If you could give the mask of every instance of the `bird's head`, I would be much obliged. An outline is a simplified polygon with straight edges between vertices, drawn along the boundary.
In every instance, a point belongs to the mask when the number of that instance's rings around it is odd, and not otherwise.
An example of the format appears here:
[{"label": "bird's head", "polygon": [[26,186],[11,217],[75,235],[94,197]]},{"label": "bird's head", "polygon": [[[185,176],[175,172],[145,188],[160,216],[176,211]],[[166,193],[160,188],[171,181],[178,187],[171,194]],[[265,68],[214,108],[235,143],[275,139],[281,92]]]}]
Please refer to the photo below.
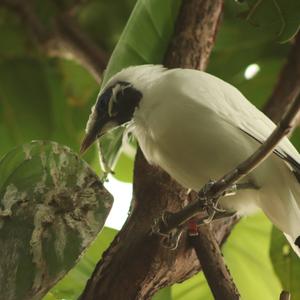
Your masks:
[{"label": "bird's head", "polygon": [[137,108],[142,97],[142,93],[137,89],[136,89],[132,83],[126,81],[120,80],[118,76],[115,76],[100,92],[88,120],[86,128],[86,134],[81,145],[80,153],[85,152],[89,146],[90,146],[100,137],[110,130],[126,123],[132,119],[135,109]]},{"label": "bird's head", "polygon": [[126,123],[132,119],[135,111],[138,107],[143,97],[143,93],[151,86],[151,82],[159,77],[165,69],[159,65],[142,65],[127,68],[122,70],[111,78],[100,92],[97,99],[96,103],[93,107],[86,128],[86,135],[81,145],[80,153],[82,153],[100,137],[110,130]]}]

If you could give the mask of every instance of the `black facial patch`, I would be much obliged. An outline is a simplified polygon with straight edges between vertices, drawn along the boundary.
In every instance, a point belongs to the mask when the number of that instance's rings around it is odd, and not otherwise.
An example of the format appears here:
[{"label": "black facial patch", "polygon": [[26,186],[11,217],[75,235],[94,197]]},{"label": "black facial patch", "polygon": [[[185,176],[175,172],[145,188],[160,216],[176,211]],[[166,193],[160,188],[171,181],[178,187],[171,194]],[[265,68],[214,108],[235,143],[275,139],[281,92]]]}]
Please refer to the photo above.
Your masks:
[{"label": "black facial patch", "polygon": [[133,87],[129,86],[124,89],[125,90],[120,90],[117,95],[116,98],[116,103],[114,103],[113,107],[113,111],[117,112],[116,113],[116,119],[119,124],[122,124],[131,120],[133,116],[133,114],[136,108],[137,108],[142,97],[142,93]]},{"label": "black facial patch", "polygon": [[[114,85],[108,88],[102,93],[97,102],[96,106],[96,110],[101,114],[106,114],[111,115],[111,118],[119,124],[123,124],[131,120],[136,107],[137,107],[142,97],[142,93],[136,89],[128,82],[119,81]],[[120,87],[115,96],[115,99],[111,99],[113,95],[113,90],[118,84]],[[114,101],[111,104],[110,101]]]},{"label": "black facial patch", "polygon": [[295,241],[295,243],[294,241],[295,245],[299,247],[300,249],[300,236],[298,236]]},{"label": "black facial patch", "polygon": [[97,99],[96,108],[97,112],[101,114],[109,112],[108,111],[109,103],[111,99],[112,95],[112,87],[108,88],[100,95],[101,96]]}]

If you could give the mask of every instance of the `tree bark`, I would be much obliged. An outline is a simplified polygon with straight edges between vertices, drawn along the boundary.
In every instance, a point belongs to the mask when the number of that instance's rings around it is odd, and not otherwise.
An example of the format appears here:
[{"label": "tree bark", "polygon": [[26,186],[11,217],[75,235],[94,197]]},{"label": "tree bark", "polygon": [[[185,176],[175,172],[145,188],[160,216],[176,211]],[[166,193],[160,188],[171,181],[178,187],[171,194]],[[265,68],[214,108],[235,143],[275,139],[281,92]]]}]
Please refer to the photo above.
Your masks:
[{"label": "tree bark", "polygon": [[[212,232],[207,227],[212,225],[204,225],[199,228],[199,236],[189,236],[191,243],[196,251],[197,256],[202,266],[203,271],[211,290],[213,295],[216,300],[237,300],[241,298],[227,267],[225,263],[219,246],[216,242],[215,238]],[[207,251],[203,251],[203,248],[210,249]]]}]

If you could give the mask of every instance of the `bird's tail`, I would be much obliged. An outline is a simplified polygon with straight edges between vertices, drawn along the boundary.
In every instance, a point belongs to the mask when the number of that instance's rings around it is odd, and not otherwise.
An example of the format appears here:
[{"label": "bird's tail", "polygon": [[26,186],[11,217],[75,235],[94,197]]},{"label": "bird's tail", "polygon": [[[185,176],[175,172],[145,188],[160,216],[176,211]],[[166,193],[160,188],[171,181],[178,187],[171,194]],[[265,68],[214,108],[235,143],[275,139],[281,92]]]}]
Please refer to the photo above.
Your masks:
[{"label": "bird's tail", "polygon": [[260,206],[264,212],[270,219],[275,226],[283,232],[291,246],[300,258],[300,185],[293,173],[289,170],[285,170],[280,179],[277,186],[270,187],[268,192],[262,194]]},{"label": "bird's tail", "polygon": [[284,230],[284,235],[285,235],[292,248],[300,258],[300,183],[297,181],[293,181],[289,187],[289,202],[290,204],[288,212],[286,216],[289,219],[287,223],[288,225],[288,230],[285,232]]}]

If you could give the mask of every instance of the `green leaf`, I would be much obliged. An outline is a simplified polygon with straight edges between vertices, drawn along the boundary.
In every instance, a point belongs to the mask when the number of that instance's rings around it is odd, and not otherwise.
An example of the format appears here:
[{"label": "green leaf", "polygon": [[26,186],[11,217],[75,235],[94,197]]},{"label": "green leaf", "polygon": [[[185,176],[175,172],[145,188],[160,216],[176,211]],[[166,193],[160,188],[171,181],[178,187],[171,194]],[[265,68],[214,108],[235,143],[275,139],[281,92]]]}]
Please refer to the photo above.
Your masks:
[{"label": "green leaf", "polygon": [[133,172],[134,166],[133,161],[133,157],[132,157],[128,155],[123,152],[121,152],[120,156],[117,162],[115,169],[115,178],[123,182],[131,183],[133,180]]},{"label": "green leaf", "polygon": [[152,299],[155,300],[172,300],[171,289],[171,287],[167,287],[165,288],[164,288],[160,290],[156,293]]},{"label": "green leaf", "polygon": [[[255,300],[259,299],[270,300],[278,299],[281,289],[277,278],[273,270],[269,255],[269,251],[270,237],[272,225],[263,214],[258,214],[253,216],[245,217],[235,226],[223,248],[223,253],[227,264],[235,282],[241,294],[243,300]],[[203,299],[208,300],[213,298],[202,274],[200,274],[179,285],[173,285],[172,290],[173,300],[189,299],[190,300]]]},{"label": "green leaf", "polygon": [[174,25],[181,2],[180,0],[163,0],[165,1],[155,0],[150,1],[144,0],[138,0],[134,9],[120,38],[120,39],[113,52],[104,76],[103,85],[110,78],[119,71],[124,68],[133,65],[152,63],[154,64],[161,63],[174,29]]},{"label": "green leaf", "polygon": [[80,160],[70,149],[53,142],[35,141],[16,148],[5,155],[0,162],[0,260],[0,293],[3,299],[11,300],[40,298],[65,274],[74,266],[80,255],[95,238],[102,228],[112,205],[112,197],[104,188],[97,176],[84,161]]},{"label": "green leaf", "polygon": [[[161,63],[174,29],[174,25],[181,2],[180,0],[163,0],[165,1],[155,0],[150,1],[142,0],[138,0],[136,5],[120,38],[113,52],[107,68],[105,74],[102,85],[106,83],[108,79],[122,69],[132,65],[147,64],[151,63],[156,64]],[[110,150],[109,155],[101,143],[109,143],[108,141],[104,142],[100,142],[100,151],[104,159],[107,163],[106,169],[112,169],[115,164],[115,160],[118,156],[120,152],[120,147],[123,135],[117,132],[115,137],[108,137],[113,140],[114,145],[108,147]],[[133,165],[133,160],[130,164]]]},{"label": "green leaf", "polygon": [[77,264],[64,278],[54,286],[44,299],[44,300],[61,299],[78,299],[84,288],[86,284],[86,282],[90,277],[98,261],[100,261],[103,252],[107,249],[117,233],[117,231],[113,229],[105,227],[101,233],[97,238],[92,244]]},{"label": "green leaf", "polygon": [[111,131],[110,131],[104,136],[99,139],[100,157],[101,166],[102,168],[105,173],[110,173],[114,167],[121,153],[122,140],[124,129],[124,127],[118,127]]},{"label": "green leaf", "polygon": [[296,34],[299,29],[300,23],[300,2],[296,0],[248,0],[249,8],[248,12],[246,14],[246,20],[255,26],[259,28],[259,30],[266,32],[269,35],[275,38],[280,42],[285,42],[292,38]]},{"label": "green leaf", "polygon": [[258,295],[265,300],[272,300],[278,298],[281,290],[278,280],[273,270],[271,261],[269,255],[270,240],[272,225],[265,215],[261,213],[259,214],[243,218],[233,230],[223,248],[224,256],[233,277],[239,289],[243,299],[248,300],[254,300],[258,299]]},{"label": "green leaf", "polygon": [[282,285],[282,289],[289,291],[292,295],[292,299],[300,299],[300,287],[299,283],[300,271],[300,262],[299,258],[291,248],[289,244],[283,234],[277,229],[273,227],[272,231],[270,251],[270,255],[273,265],[275,271]]},{"label": "green leaf", "polygon": [[178,284],[174,284],[171,289],[172,289],[172,300],[187,300],[185,299],[194,300],[213,300],[213,298],[210,290],[203,273],[200,273],[187,280],[182,283]]}]

